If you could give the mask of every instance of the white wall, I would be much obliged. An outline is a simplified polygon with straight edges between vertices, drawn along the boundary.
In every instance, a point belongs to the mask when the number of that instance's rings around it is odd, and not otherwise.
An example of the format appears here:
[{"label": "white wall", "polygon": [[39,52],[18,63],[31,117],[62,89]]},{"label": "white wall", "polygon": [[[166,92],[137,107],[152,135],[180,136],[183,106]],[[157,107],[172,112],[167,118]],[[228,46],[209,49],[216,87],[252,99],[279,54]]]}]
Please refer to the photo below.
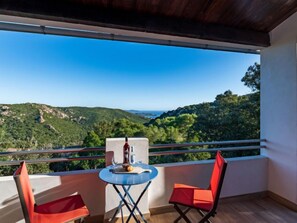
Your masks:
[{"label": "white wall", "polygon": [[[105,201],[105,185],[98,177],[99,170],[89,170],[87,171],[75,171],[43,175],[30,175],[30,180],[37,204],[41,204],[52,200],[78,193],[81,195],[90,212],[90,216],[104,215]],[[22,222],[23,217],[19,199],[18,196],[17,191],[13,177],[0,177],[0,223],[9,223]]]},{"label": "white wall", "polygon": [[297,13],[294,14],[270,33],[271,39],[271,46],[261,51],[261,138],[267,139],[267,149],[262,151],[262,154],[269,157],[268,186],[268,190],[273,192],[297,204],[297,112],[297,72],[296,68],[297,64],[296,53],[297,23]]},{"label": "white wall", "polygon": [[[30,179],[37,203],[42,203],[69,195],[77,192],[81,194],[90,211],[91,216],[104,215],[105,209],[105,196],[110,196],[105,193],[106,185],[98,177],[99,170],[90,170],[86,171],[75,171],[45,175],[31,175]],[[169,197],[174,183],[184,183],[202,187],[207,186],[213,166],[213,161],[196,161],[182,163],[157,165],[159,172],[158,176],[151,185],[148,192],[148,202],[150,208],[160,207],[168,204]],[[267,166],[268,158],[261,156],[256,157],[236,158],[228,159],[228,164],[225,181],[222,191],[222,196],[226,197],[265,191],[267,190]],[[12,177],[0,177],[0,223],[13,223],[22,221],[22,213],[15,184]],[[115,199],[115,205],[118,204],[119,199]]]}]

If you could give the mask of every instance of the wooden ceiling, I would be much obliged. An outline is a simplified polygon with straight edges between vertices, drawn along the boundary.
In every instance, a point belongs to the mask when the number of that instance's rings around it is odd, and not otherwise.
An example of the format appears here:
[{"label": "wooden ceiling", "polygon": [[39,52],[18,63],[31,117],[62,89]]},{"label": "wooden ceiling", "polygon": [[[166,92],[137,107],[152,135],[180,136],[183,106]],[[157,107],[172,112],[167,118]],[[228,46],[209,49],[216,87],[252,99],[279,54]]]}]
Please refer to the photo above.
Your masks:
[{"label": "wooden ceiling", "polygon": [[128,30],[194,38],[266,47],[270,45],[269,32],[295,12],[297,11],[297,0],[0,0],[0,14],[34,18],[91,25]]}]

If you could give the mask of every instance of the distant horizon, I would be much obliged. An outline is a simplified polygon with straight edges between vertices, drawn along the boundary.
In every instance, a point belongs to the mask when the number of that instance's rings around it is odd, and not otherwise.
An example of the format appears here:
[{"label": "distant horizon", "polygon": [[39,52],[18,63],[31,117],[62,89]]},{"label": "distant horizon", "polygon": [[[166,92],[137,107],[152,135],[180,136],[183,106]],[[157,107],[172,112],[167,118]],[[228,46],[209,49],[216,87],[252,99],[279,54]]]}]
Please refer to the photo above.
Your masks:
[{"label": "distant horizon", "polygon": [[241,95],[250,93],[250,89],[245,86],[241,81],[248,67],[261,60],[259,55],[187,48],[103,40],[98,40],[72,37],[0,31],[1,50],[0,55],[1,64],[0,69],[0,102],[4,104],[19,104],[28,102],[50,105],[56,107],[102,107],[126,110],[171,110],[188,105],[214,101],[216,96],[230,89],[234,94]]},{"label": "distant horizon", "polygon": [[[133,109],[135,108],[130,109],[126,109],[118,107],[114,107],[96,106],[92,106],[74,105],[62,105],[64,106],[49,104],[45,103],[33,102],[29,102],[11,103],[4,103],[0,102],[0,105],[13,105],[30,104],[36,104],[45,105],[53,107],[58,107],[62,108],[69,107],[76,107],[95,108],[103,108],[114,109],[118,109],[126,111],[144,111],[151,112],[149,111],[158,112],[166,112],[171,110],[175,110],[179,108],[179,107],[183,107],[193,105],[204,103],[210,103],[214,101],[206,101],[204,102],[199,102],[192,104],[187,104],[179,106],[175,108],[169,109]],[[238,94],[236,95],[241,96],[243,95],[238,95]],[[220,93],[223,94],[224,92]],[[231,93],[235,94],[234,92]]]},{"label": "distant horizon", "polygon": [[[150,109],[142,108],[144,109],[139,108],[139,109],[130,108],[126,109],[127,108],[113,107],[109,107],[97,105],[93,106],[75,105],[57,105],[40,102],[24,102],[8,103],[4,103],[0,102],[1,105],[18,104],[38,104],[47,105],[53,107],[62,107],[60,108],[67,107],[77,107],[96,108],[105,108],[116,109],[120,109],[126,111],[165,111],[175,110],[180,107],[184,107],[186,106],[198,104],[205,103],[209,103],[215,101],[213,100],[214,101],[209,101],[197,102],[197,103],[181,105],[177,107],[168,109],[154,109],[148,108]],[[236,95],[240,96],[252,93],[253,92],[248,92],[248,93],[240,95],[238,94]],[[232,91],[233,94],[237,94],[236,93]],[[219,94],[223,94],[225,92],[223,92]]]},{"label": "distant horizon", "polygon": [[[49,104],[43,103],[33,102],[29,102],[11,103],[1,103],[0,101],[0,105],[17,105],[28,104],[32,104],[47,105],[47,106],[63,108],[68,107],[77,107],[94,108],[103,108],[114,109],[118,109],[126,111],[156,111],[154,112],[160,111],[164,111],[175,110],[173,109],[125,109],[117,107],[113,107],[95,106],[90,106],[72,105],[62,106]],[[187,106],[186,104],[185,106]]]}]

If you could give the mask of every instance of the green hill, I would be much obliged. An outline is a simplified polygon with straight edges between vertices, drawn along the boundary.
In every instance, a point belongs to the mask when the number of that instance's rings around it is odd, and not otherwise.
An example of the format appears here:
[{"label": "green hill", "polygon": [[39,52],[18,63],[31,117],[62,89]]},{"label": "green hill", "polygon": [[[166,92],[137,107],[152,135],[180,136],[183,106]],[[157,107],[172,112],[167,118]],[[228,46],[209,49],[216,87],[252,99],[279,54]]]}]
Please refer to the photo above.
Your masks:
[{"label": "green hill", "polygon": [[27,103],[25,104],[0,104],[0,148],[7,148],[11,147],[16,148],[50,148],[60,146],[80,145],[82,142],[88,131],[92,129],[94,124],[103,121],[110,121],[124,118],[139,123],[143,123],[149,120],[140,116],[118,109],[113,109],[97,107],[96,108],[80,107],[53,107],[48,105]]},{"label": "green hill", "polygon": [[149,125],[155,125],[159,127],[170,126],[171,119],[178,117],[182,117],[187,114],[194,115],[196,116],[195,121],[189,129],[189,134],[197,134],[196,138],[200,141],[210,141],[250,139],[259,138],[260,136],[260,96],[259,92],[249,94],[240,96],[234,94],[230,91],[227,91],[223,94],[217,95],[215,101],[206,103],[197,104],[181,107],[171,111],[164,113],[158,118],[150,120]]}]

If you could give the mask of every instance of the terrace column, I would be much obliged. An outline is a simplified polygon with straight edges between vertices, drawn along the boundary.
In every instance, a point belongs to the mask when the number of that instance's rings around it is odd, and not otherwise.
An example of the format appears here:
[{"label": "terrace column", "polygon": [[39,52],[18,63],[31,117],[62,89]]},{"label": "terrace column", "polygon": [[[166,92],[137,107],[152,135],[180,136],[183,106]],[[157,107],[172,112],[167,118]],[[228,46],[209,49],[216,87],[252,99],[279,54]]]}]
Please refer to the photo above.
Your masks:
[{"label": "terrace column", "polygon": [[297,61],[296,50],[297,28],[297,15],[296,13],[277,27],[270,33],[271,41],[271,46],[261,51],[261,138],[267,139],[267,149],[263,149],[261,153],[269,158],[268,177],[268,191],[281,197],[286,199],[287,203],[291,205],[297,204]]},{"label": "terrace column", "polygon": [[[123,162],[123,146],[125,142],[125,138],[106,138],[106,165],[110,165],[111,163],[112,156],[114,156],[115,161],[121,163]],[[112,186],[113,185],[107,185],[105,189],[105,214],[104,219],[108,219],[112,217],[116,208],[119,204],[120,199],[118,195]],[[134,146],[135,149],[136,161],[142,161],[142,163],[148,163],[148,153],[149,143],[147,138],[128,138],[128,142],[130,146]],[[142,198],[138,206],[143,214],[144,214],[147,219],[149,216],[148,192],[148,190]],[[140,185],[131,187],[131,196],[135,195],[134,198],[138,198],[139,194],[143,191],[144,185]],[[127,207],[123,208],[124,212],[124,216],[128,216],[128,212]]]}]

